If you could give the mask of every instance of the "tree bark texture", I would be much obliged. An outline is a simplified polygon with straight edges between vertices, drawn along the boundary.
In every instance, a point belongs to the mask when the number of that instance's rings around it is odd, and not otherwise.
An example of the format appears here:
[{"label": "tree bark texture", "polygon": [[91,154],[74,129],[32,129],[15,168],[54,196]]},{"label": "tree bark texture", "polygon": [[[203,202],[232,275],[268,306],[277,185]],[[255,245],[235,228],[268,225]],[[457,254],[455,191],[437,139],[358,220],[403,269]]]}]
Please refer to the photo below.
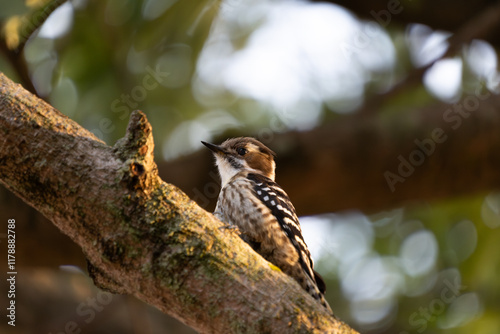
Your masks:
[{"label": "tree bark texture", "polygon": [[89,262],[89,272],[98,286],[115,292],[131,294],[173,316],[202,333],[356,333],[351,328],[331,316],[292,279],[267,262],[242,241],[234,230],[230,229],[198,206],[176,187],[159,179],[153,156],[152,129],[144,114],[138,111],[133,113],[125,137],[112,147],[107,146],[86,130],[44,102],[0,74],[0,182],[44,215],[81,247]]}]

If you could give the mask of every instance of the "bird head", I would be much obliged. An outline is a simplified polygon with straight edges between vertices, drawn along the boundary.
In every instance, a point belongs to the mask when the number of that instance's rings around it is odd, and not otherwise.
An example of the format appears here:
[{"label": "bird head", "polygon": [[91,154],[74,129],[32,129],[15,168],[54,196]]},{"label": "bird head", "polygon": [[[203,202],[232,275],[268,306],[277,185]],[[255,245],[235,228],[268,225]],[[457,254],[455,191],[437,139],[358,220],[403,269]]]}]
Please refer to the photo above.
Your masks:
[{"label": "bird head", "polygon": [[216,145],[202,141],[203,144],[209,148],[213,152],[216,159],[216,163],[221,177],[222,187],[236,174],[243,171],[247,171],[262,175],[274,181],[275,177],[275,153],[259,141],[250,137],[239,137],[229,139],[225,141],[220,145]]}]

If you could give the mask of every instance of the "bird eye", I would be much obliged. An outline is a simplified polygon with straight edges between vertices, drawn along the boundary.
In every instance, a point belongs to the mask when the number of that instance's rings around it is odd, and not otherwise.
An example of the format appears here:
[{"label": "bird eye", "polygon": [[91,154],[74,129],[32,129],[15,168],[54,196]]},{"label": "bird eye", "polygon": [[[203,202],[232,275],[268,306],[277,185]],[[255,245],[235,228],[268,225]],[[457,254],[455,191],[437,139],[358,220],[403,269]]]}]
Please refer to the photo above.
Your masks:
[{"label": "bird eye", "polygon": [[236,150],[238,154],[242,156],[246,154],[248,152],[245,148],[239,147],[241,148],[237,148],[237,150]]}]

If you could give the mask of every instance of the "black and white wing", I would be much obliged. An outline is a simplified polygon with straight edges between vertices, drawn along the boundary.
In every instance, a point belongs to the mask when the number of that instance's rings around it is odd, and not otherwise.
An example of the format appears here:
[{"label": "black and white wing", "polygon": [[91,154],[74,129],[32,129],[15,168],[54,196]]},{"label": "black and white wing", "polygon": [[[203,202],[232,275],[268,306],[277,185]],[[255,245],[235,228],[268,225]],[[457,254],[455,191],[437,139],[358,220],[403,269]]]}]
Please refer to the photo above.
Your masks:
[{"label": "black and white wing", "polygon": [[271,212],[278,222],[281,228],[296,249],[299,256],[299,261],[302,268],[307,275],[315,282],[318,289],[323,295],[325,293],[326,287],[324,282],[320,275],[313,270],[314,264],[307,246],[303,238],[298,218],[296,214],[295,209],[288,196],[279,185],[268,178],[259,174],[249,173],[247,178],[253,182],[254,186],[254,194]]}]

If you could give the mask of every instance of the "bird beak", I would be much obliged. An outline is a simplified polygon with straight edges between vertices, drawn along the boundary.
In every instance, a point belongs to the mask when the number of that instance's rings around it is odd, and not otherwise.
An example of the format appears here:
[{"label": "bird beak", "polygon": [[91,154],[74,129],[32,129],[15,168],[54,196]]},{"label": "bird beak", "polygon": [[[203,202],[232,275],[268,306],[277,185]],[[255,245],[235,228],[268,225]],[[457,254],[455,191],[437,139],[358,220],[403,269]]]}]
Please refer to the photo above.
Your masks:
[{"label": "bird beak", "polygon": [[216,154],[226,154],[227,152],[219,146],[209,143],[202,141],[201,140],[202,144],[203,144]]}]

